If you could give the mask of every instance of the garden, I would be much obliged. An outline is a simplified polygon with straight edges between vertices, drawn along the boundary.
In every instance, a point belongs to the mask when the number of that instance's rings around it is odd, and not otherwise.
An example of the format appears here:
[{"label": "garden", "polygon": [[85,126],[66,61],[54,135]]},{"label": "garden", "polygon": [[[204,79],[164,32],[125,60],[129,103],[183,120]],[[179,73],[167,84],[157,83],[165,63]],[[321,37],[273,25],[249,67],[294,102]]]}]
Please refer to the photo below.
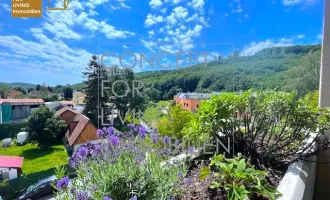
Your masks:
[{"label": "garden", "polygon": [[[328,147],[328,143],[321,142],[325,131],[329,126],[330,117],[328,109],[321,109],[316,106],[314,95],[308,95],[300,99],[293,93],[288,93],[272,91],[255,91],[251,90],[243,93],[223,93],[201,103],[200,107],[197,113],[189,117],[189,121],[184,122],[181,130],[177,129],[168,136],[164,130],[160,133],[156,128],[149,132],[142,126],[135,124],[128,124],[126,128],[120,131],[112,127],[104,128],[94,133],[103,138],[102,143],[98,144],[87,143],[79,148],[69,159],[69,165],[76,169],[78,178],[70,179],[63,170],[57,170],[57,175],[61,179],[56,183],[57,190],[56,199],[101,199],[105,200],[170,199],[213,199],[246,200],[277,199],[281,194],[276,189],[289,165],[297,161],[308,158]],[[227,140],[229,137],[233,143],[230,153],[221,153],[216,151],[215,140]],[[211,138],[211,145],[207,145],[206,149],[213,154],[204,154],[201,146],[207,142]],[[179,162],[169,162],[172,158],[185,155]],[[175,118],[169,114],[170,119],[165,123],[175,123]],[[196,152],[200,153],[196,158],[191,157]]]}]

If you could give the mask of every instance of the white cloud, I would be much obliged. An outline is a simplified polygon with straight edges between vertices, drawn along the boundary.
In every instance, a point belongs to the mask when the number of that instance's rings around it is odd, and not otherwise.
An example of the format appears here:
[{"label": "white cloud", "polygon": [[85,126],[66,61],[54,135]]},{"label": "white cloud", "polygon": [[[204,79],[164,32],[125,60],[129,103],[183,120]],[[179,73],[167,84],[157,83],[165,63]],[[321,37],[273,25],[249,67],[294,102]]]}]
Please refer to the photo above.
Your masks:
[{"label": "white cloud", "polygon": [[322,40],[323,38],[323,33],[322,35],[321,33],[317,35],[317,39]]},{"label": "white cloud", "polygon": [[127,5],[123,2],[119,5],[121,5],[121,7],[126,8],[131,8],[131,7]]},{"label": "white cloud", "polygon": [[288,6],[293,6],[301,4],[308,5],[310,5],[316,2],[316,0],[284,0],[282,1],[283,5]]},{"label": "white cloud", "polygon": [[162,16],[159,16],[153,15],[149,13],[147,16],[147,18],[145,22],[145,26],[148,27],[153,25],[157,23],[163,22],[163,20],[164,20]]},{"label": "white cloud", "polygon": [[140,39],[142,40],[140,40],[143,45],[148,49],[151,51],[154,51],[154,47],[158,46],[157,45],[157,44],[151,41],[147,41]]},{"label": "white cloud", "polygon": [[149,3],[149,6],[150,4],[151,8],[155,8],[154,9],[159,7],[163,5],[164,4],[160,1],[162,0],[151,0]]},{"label": "white cloud", "polygon": [[204,0],[192,0],[192,2],[187,5],[189,5],[195,9],[197,10],[202,9],[203,9],[205,3]]},{"label": "white cloud", "polygon": [[118,30],[114,27],[108,24],[103,21],[100,24],[102,28],[101,32],[103,32],[108,39],[125,38],[127,38],[129,36],[133,36],[136,34],[128,31],[124,31]]},{"label": "white cloud", "polygon": [[[39,40],[39,42],[28,41],[14,35],[8,36],[0,36],[0,49],[5,49],[9,53],[17,56],[21,56],[23,58],[19,60],[12,57],[7,57],[6,60],[1,63],[0,66],[6,66],[3,62],[11,63],[15,63],[17,65],[9,65],[12,67],[22,67],[28,70],[36,68],[40,68],[40,70],[48,70],[52,71],[60,69],[60,72],[64,70],[69,73],[72,72],[81,72],[87,64],[89,59],[93,55],[84,50],[80,49],[72,49],[65,44],[61,41],[55,41],[50,39],[45,35],[43,33],[41,29],[31,28],[30,30],[35,38]],[[28,59],[24,59],[25,56]]]},{"label": "white cloud", "polygon": [[170,16],[166,17],[168,23],[171,24],[176,24],[177,22],[177,20],[183,19],[187,17],[188,16],[188,12],[186,8],[184,8],[181,6],[174,8]]},{"label": "white cloud", "polygon": [[248,45],[245,46],[245,47],[241,53],[241,55],[246,55],[244,56],[251,55],[252,55],[257,52],[265,48],[275,47],[286,46],[290,46],[294,45],[292,39],[285,38],[281,38],[279,41],[275,41],[271,39],[267,39],[266,41],[258,42],[253,42]]},{"label": "white cloud", "polygon": [[11,11],[11,9],[9,5],[4,3],[1,4],[1,5],[3,9],[7,11]]},{"label": "white cloud", "polygon": [[198,18],[198,14],[196,13],[190,17],[185,21],[189,22],[195,20],[199,19]]},{"label": "white cloud", "polygon": [[305,35],[304,34],[302,34],[295,36],[299,39],[301,39],[305,38]]},{"label": "white cloud", "polygon": [[129,49],[129,47],[125,45],[123,45],[123,48],[128,49]]}]

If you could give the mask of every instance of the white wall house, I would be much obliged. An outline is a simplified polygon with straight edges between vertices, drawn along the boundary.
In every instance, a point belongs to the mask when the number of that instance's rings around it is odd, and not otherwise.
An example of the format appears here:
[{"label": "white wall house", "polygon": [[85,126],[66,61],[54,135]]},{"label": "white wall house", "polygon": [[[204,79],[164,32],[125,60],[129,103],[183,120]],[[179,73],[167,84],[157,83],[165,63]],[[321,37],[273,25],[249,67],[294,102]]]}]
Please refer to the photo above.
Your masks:
[{"label": "white wall house", "polygon": [[1,182],[8,179],[12,179],[16,178],[20,176],[22,172],[23,159],[24,159],[23,157],[9,156],[0,156],[0,182]]}]

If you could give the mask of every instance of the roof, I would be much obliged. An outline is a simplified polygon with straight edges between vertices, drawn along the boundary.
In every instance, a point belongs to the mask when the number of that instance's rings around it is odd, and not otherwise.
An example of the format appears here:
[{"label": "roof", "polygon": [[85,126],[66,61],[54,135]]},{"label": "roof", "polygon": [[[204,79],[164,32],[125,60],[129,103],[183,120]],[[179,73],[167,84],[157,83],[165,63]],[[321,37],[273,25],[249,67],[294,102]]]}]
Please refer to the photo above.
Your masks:
[{"label": "roof", "polygon": [[215,94],[213,93],[179,93],[177,96],[177,98],[182,99],[194,99],[198,100],[205,99],[210,99],[212,94]]},{"label": "roof", "polygon": [[57,101],[58,102],[47,103],[46,106],[51,110],[55,111],[55,112],[63,108],[64,107],[66,106],[61,103]]},{"label": "roof", "polygon": [[61,101],[59,102],[65,105],[72,105],[73,103],[73,101]]},{"label": "roof", "polygon": [[7,168],[22,168],[23,162],[24,157],[23,159],[23,157],[9,156],[0,156],[0,167]]},{"label": "roof", "polygon": [[59,116],[65,112],[68,111],[70,111],[74,113],[78,113],[77,112],[70,108],[66,106],[65,106],[60,109],[61,110],[56,111],[55,116]]},{"label": "roof", "polygon": [[23,94],[21,91],[13,90],[8,93],[8,97],[14,97],[18,95]]},{"label": "roof", "polygon": [[75,142],[76,140],[84,129],[87,124],[88,124],[90,120],[85,115],[78,113],[72,120],[70,123],[77,123],[76,127],[74,129],[70,135],[70,129],[67,130],[66,136],[68,140],[69,145],[72,146]]},{"label": "roof", "polygon": [[0,99],[0,104],[8,103],[14,105],[44,105],[44,101],[41,99]]}]

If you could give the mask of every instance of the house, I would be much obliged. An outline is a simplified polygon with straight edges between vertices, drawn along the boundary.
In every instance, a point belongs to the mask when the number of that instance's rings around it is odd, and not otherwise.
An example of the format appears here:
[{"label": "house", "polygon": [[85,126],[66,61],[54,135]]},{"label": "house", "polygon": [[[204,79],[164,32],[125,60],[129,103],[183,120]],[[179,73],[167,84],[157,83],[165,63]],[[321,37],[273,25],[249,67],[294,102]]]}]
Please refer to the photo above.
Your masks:
[{"label": "house", "polygon": [[41,106],[45,105],[44,101],[41,99],[0,99],[0,123],[17,122],[22,121],[32,114],[32,112]]},{"label": "house", "polygon": [[7,96],[7,98],[14,98],[20,95],[23,95],[23,93],[19,91],[13,90],[9,92]]},{"label": "house", "polygon": [[197,111],[200,104],[201,100],[208,99],[210,99],[212,94],[220,94],[217,92],[213,92],[211,93],[179,93],[178,95],[174,96],[174,100],[176,103],[176,105],[180,105],[186,110],[191,112],[195,112]]},{"label": "house", "polygon": [[85,115],[79,113],[69,122],[68,127],[68,129],[65,135],[66,137],[68,146],[73,152],[77,150],[81,145],[86,143],[89,141],[94,143],[98,143],[100,138],[99,137],[96,133],[97,129],[90,120],[90,119],[85,116]]},{"label": "house", "polygon": [[73,105],[76,106],[81,106],[85,104],[85,99],[86,95],[84,93],[80,92],[74,92],[73,95]]},{"label": "house", "polygon": [[0,182],[1,182],[8,179],[12,179],[16,178],[20,176],[22,172],[23,160],[25,158],[21,157],[11,156],[0,156]]},{"label": "house", "polygon": [[60,103],[66,106],[73,108],[73,101],[62,100],[64,101],[60,101]]},{"label": "house", "polygon": [[96,133],[97,129],[90,120],[89,118],[88,118],[84,115],[77,112],[69,107],[65,106],[59,110],[55,113],[55,116],[58,116],[63,120],[67,122],[67,131],[65,135],[64,141],[66,149],[70,152],[73,152],[77,150],[81,145],[86,143],[89,141],[93,143],[97,143],[100,142],[98,135]]},{"label": "house", "polygon": [[56,110],[55,116],[57,116],[61,118],[62,120],[66,121],[67,124],[71,123],[70,122],[78,113],[72,109],[68,107],[65,106],[63,107],[57,111]]}]

